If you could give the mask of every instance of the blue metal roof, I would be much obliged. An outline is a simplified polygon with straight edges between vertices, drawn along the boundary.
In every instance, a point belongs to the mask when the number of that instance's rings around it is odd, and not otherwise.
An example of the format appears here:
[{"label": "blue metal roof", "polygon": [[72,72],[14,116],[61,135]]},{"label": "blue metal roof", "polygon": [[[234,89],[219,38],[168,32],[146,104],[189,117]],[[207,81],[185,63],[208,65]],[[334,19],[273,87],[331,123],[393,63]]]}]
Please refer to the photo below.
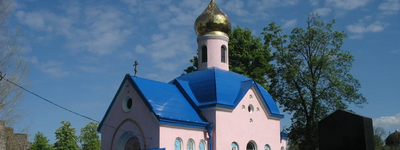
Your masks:
[{"label": "blue metal roof", "polygon": [[200,116],[178,89],[175,85],[156,81],[131,76],[133,83],[134,87],[145,102],[151,111],[152,110],[160,121],[161,124],[169,124],[173,125],[178,122],[180,125],[184,125],[192,127],[196,127],[204,128],[208,123],[201,115]]},{"label": "blue metal roof", "polygon": [[100,133],[100,129],[104,126],[104,122],[116,100],[117,96],[123,87],[123,83],[127,80],[131,83],[150,111],[153,112],[161,124],[174,125],[189,127],[201,128],[204,129],[209,123],[198,113],[196,111],[181,93],[175,85],[131,76],[127,74],[125,77],[107,111],[99,125],[98,130]]},{"label": "blue metal roof", "polygon": [[262,98],[268,111],[271,116],[283,118],[283,116],[280,112],[275,102],[267,91],[263,87],[256,83],[251,79],[245,76],[229,71],[222,70],[214,67],[215,68],[206,69],[183,75],[171,81],[170,83],[174,84],[180,89],[183,94],[191,103],[193,107],[197,109],[216,106],[231,109],[235,108],[240,101],[244,96],[249,89],[253,86],[255,87]]},{"label": "blue metal roof", "polygon": [[165,83],[127,75],[121,85],[99,126],[99,132],[112,106],[116,100],[117,95],[120,91],[123,85],[122,85],[127,79],[131,83],[143,100],[146,105],[154,114],[160,122],[160,124],[176,125],[190,127],[202,128],[204,129],[208,123],[204,117],[199,113],[201,108],[212,107],[216,106],[230,109],[234,109],[250,88],[254,87],[261,97],[270,115],[274,117],[282,118],[284,117],[280,112],[275,102],[267,91],[260,85],[256,83],[251,79],[245,76],[236,73],[215,68],[209,68],[180,76],[173,80],[169,83]]}]

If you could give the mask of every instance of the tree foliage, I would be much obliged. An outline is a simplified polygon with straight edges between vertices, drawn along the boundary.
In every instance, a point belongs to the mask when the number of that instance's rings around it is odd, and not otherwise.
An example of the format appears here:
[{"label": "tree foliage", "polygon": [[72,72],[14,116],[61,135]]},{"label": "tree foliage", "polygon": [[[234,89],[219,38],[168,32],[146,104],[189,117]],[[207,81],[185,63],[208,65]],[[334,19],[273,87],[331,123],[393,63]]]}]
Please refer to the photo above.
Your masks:
[{"label": "tree foliage", "polygon": [[[28,82],[22,82],[26,77],[28,73],[28,66],[23,57],[22,58],[23,53],[21,49],[21,40],[19,32],[20,28],[19,27],[13,28],[8,26],[8,18],[11,11],[12,7],[13,0],[0,0],[0,36],[1,34],[0,43],[0,71],[2,72],[2,76],[7,75],[4,77],[15,83],[26,87]],[[13,126],[17,121],[23,117],[24,111],[18,109],[19,103],[22,100],[24,91],[18,87],[11,84],[10,82],[0,81],[0,119],[5,120],[7,126]]]},{"label": "tree foliage", "polygon": [[[228,45],[229,53],[229,66],[230,70],[237,73],[242,74],[254,80],[268,90],[268,83],[267,76],[272,76],[273,70],[273,66],[269,63],[272,58],[269,48],[265,46],[260,37],[253,35],[251,30],[247,28],[242,28],[238,26],[231,31],[229,35],[229,41]],[[186,73],[197,71],[198,61],[197,55],[189,61],[193,64],[183,71]]]},{"label": "tree foliage", "polygon": [[298,145],[300,149],[312,150],[318,148],[318,121],[324,117],[329,113],[337,109],[347,109],[349,104],[354,104],[361,107],[361,104],[366,103],[366,98],[361,95],[358,91],[361,85],[349,72],[352,67],[352,63],[354,59],[350,52],[342,49],[343,39],[347,37],[346,32],[333,31],[332,27],[336,20],[326,24],[318,20],[320,15],[314,14],[309,14],[306,21],[307,25],[307,29],[298,28],[294,28],[290,35],[283,34],[281,28],[272,23],[265,27],[263,32],[265,44],[274,48],[274,56],[276,60],[276,65],[275,69],[276,75],[275,79],[271,85],[269,91],[274,98],[284,107],[284,111],[293,115],[289,134],[289,138],[294,145]]},{"label": "tree foliage", "polygon": [[80,137],[79,137],[82,148],[82,150],[100,150],[100,147],[101,145],[99,136],[97,132],[98,123],[92,122],[91,122],[85,126],[81,129],[81,133]]},{"label": "tree foliage", "polygon": [[68,120],[67,122],[63,121],[61,122],[62,126],[56,130],[55,134],[56,136],[56,140],[59,140],[54,143],[54,148],[57,150],[78,150],[79,148],[77,142],[78,142],[78,138],[75,134],[75,128],[71,128],[71,124]]},{"label": "tree foliage", "polygon": [[49,145],[49,140],[42,134],[44,133],[38,132],[34,137],[34,141],[31,146],[30,150],[53,150],[53,147],[50,143]]}]

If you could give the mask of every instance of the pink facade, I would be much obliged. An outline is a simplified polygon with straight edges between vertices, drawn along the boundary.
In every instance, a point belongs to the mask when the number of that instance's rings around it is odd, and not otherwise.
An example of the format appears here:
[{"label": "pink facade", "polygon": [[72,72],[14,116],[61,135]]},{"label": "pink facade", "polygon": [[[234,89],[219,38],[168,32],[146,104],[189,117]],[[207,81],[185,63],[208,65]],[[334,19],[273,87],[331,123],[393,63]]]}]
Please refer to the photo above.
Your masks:
[{"label": "pink facade", "polygon": [[[182,150],[186,148],[189,140],[193,140],[195,149],[199,148],[199,144],[202,140],[205,144],[205,150],[209,149],[209,138],[206,129],[202,129],[168,125],[160,125],[157,119],[145,105],[143,101],[129,82],[125,82],[123,87],[119,92],[110,112],[106,117],[105,124],[100,130],[102,143],[101,148],[103,150],[115,149],[116,150],[123,149],[128,139],[135,136],[139,138],[140,148],[165,148],[169,150],[175,149],[175,140],[179,139],[182,143]],[[234,110],[219,108],[208,108],[202,111],[202,115],[210,122],[214,123],[212,134],[213,142],[213,150],[231,149],[232,142],[238,143],[239,149],[246,149],[246,145],[251,141],[256,145],[256,149],[263,150],[265,145],[269,145],[270,149],[277,150],[282,148],[286,149],[286,138],[281,141],[280,132],[280,118],[271,117],[261,100],[258,94],[254,92],[254,88],[251,88]],[[133,104],[131,110],[127,112],[123,109],[123,103],[125,98],[133,98]],[[118,131],[117,129],[111,127],[118,127]]]},{"label": "pink facade", "polygon": [[[140,148],[159,148],[159,135],[160,129],[159,124],[156,118],[152,113],[145,105],[143,101],[129,82],[125,81],[121,90],[117,94],[116,101],[112,104],[111,111],[105,117],[105,122],[100,131],[101,135],[101,150],[113,150],[122,149],[118,146],[124,146],[126,142],[129,138],[133,136],[137,136],[140,142]],[[123,110],[123,105],[124,99],[128,98],[132,98],[133,102],[131,110],[127,112]],[[128,130],[135,134],[127,134]],[[115,129],[117,126],[118,130]]]},{"label": "pink facade", "polygon": [[[228,43],[229,39],[227,36],[223,35],[204,35],[198,37],[198,52],[199,58],[198,60],[199,70],[208,69],[206,68],[216,67],[225,70],[229,70],[229,58],[228,56],[229,52]],[[226,54],[225,58],[226,58],[225,62],[221,62],[221,49],[222,45],[226,47]],[[202,51],[204,46],[208,47],[207,48],[207,62],[203,62],[202,60],[204,55],[203,55]]]},{"label": "pink facade", "polygon": [[[214,139],[216,144],[214,149],[218,150],[223,149],[231,149],[231,142],[236,142],[240,149],[245,149],[247,144],[251,141],[254,143],[259,150],[264,149],[264,145],[269,145],[270,148],[278,150],[282,147],[286,148],[286,140],[280,140],[280,118],[275,118],[271,117],[261,100],[258,94],[254,92],[252,87],[246,94],[239,104],[232,110],[217,109],[216,113],[215,134]],[[248,109],[252,106],[252,110]]]}]

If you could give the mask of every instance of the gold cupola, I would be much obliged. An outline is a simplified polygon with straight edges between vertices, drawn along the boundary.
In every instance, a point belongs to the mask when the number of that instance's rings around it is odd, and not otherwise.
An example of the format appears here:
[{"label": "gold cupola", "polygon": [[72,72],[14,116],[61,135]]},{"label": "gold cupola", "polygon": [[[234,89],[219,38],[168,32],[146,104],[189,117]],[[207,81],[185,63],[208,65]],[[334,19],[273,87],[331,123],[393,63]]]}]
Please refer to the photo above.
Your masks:
[{"label": "gold cupola", "polygon": [[231,23],[227,15],[218,7],[214,1],[215,0],[211,0],[211,1],[207,7],[201,15],[196,19],[195,24],[195,30],[197,35],[213,34],[220,35],[224,35],[228,36],[229,33],[231,29]]}]

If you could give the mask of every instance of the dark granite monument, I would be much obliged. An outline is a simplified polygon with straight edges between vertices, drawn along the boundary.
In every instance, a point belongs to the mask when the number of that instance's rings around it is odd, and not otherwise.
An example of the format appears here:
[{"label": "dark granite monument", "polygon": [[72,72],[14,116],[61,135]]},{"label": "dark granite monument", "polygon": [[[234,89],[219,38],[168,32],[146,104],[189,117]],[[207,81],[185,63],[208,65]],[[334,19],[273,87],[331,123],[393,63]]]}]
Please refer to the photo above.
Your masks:
[{"label": "dark granite monument", "polygon": [[337,110],[320,121],[318,125],[319,139],[319,150],[370,150],[374,150],[374,146],[373,127],[371,118],[366,117],[342,110]]}]

